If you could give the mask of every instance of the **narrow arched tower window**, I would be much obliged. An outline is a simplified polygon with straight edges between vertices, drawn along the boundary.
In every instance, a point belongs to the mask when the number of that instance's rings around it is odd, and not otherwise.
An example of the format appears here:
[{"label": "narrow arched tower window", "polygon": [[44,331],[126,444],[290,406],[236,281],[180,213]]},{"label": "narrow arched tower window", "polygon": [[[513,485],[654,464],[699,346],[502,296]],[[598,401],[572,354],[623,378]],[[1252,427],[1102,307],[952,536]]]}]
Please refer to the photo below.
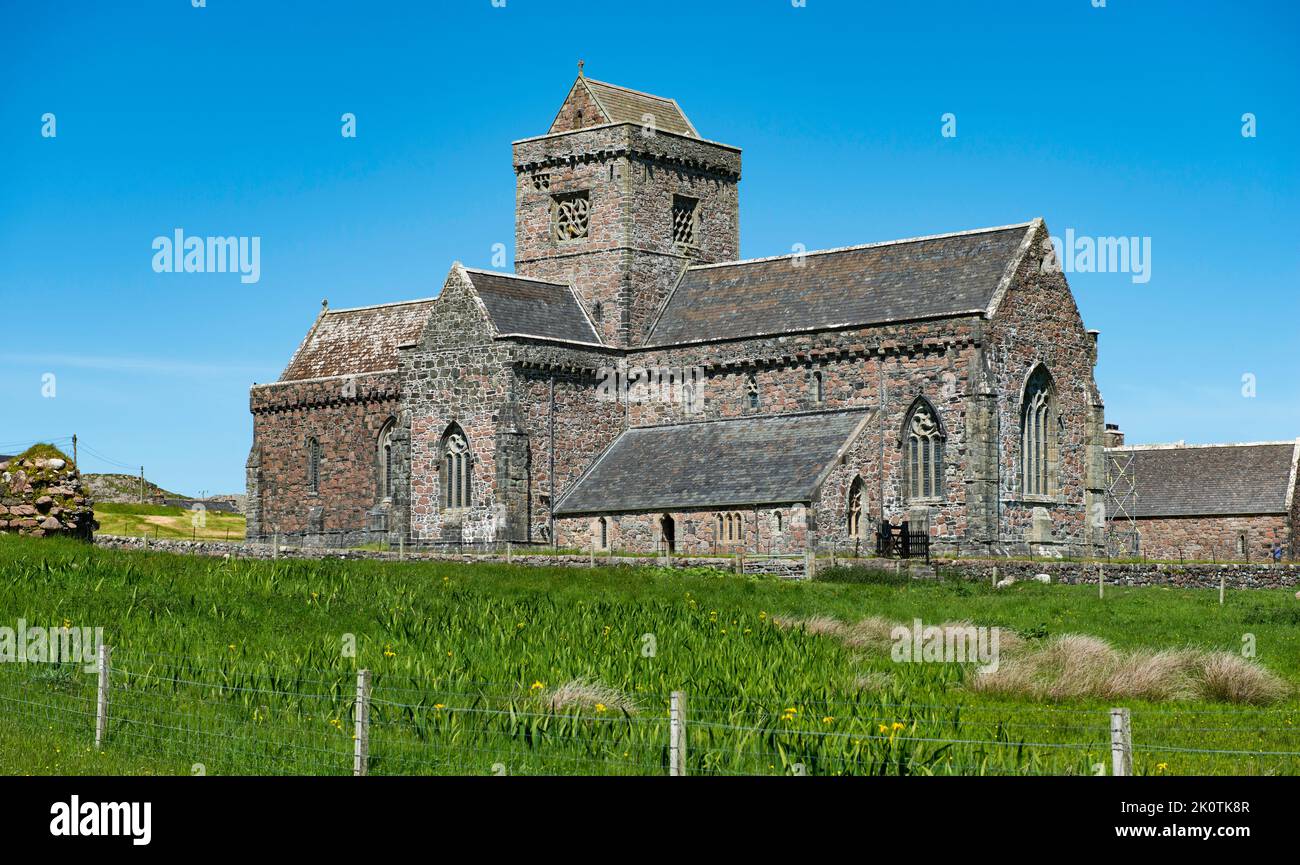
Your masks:
[{"label": "narrow arched tower window", "polygon": [[383,427],[378,438],[377,451],[377,486],[380,500],[389,499],[393,496],[393,473],[394,467],[393,444],[392,438],[395,427],[395,421],[390,419]]},{"label": "narrow arched tower window", "polygon": [[314,437],[309,437],[307,441],[307,482],[308,490],[313,493],[319,492],[321,450],[319,440]]}]

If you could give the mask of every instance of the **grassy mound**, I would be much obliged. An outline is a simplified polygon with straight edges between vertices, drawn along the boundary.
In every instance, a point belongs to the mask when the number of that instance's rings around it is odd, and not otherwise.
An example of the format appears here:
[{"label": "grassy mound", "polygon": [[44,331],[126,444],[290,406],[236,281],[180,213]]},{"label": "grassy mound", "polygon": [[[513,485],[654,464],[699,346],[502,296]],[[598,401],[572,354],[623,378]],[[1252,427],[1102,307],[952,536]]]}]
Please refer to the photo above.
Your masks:
[{"label": "grassy mound", "polygon": [[37,459],[61,459],[70,465],[74,465],[72,459],[52,444],[37,443],[15,457],[14,460]]}]

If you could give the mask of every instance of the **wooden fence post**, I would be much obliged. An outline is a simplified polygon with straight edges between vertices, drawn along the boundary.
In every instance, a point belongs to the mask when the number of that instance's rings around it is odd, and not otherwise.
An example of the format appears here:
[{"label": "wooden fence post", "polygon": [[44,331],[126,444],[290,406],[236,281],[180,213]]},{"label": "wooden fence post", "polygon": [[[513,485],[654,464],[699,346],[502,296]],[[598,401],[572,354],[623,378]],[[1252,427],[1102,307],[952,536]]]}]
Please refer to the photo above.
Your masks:
[{"label": "wooden fence post", "polygon": [[816,571],[816,566],[815,553],[811,550],[805,551],[805,579],[812,581],[814,579]]},{"label": "wooden fence post", "polygon": [[507,564],[512,564],[512,542],[507,541],[506,546],[506,560]]},{"label": "wooden fence post", "polygon": [[682,776],[686,774],[685,768],[686,754],[686,701],[684,691],[672,691],[670,698],[670,776]]},{"label": "wooden fence post", "polygon": [[1099,599],[1104,599],[1105,578],[1104,571],[1104,566],[1098,564],[1098,577]]},{"label": "wooden fence post", "polygon": [[370,707],[370,685],[371,675],[368,669],[358,670],[355,712],[355,725],[354,776],[366,776],[368,771],[368,726]]},{"label": "wooden fence post", "polygon": [[1111,747],[1112,755],[1112,776],[1132,776],[1132,750],[1130,710],[1126,708],[1111,708],[1110,713]]},{"label": "wooden fence post", "polygon": [[96,709],[95,748],[100,750],[106,735],[108,713],[109,691],[111,675],[111,647],[105,644],[100,644],[98,652],[97,667],[98,679]]},{"label": "wooden fence post", "polygon": [[593,534],[590,549],[590,567],[594,569],[596,565],[596,539]]},{"label": "wooden fence post", "polygon": [[1221,572],[1220,578],[1219,597],[1219,602],[1222,607],[1225,603],[1226,585],[1226,572]]}]

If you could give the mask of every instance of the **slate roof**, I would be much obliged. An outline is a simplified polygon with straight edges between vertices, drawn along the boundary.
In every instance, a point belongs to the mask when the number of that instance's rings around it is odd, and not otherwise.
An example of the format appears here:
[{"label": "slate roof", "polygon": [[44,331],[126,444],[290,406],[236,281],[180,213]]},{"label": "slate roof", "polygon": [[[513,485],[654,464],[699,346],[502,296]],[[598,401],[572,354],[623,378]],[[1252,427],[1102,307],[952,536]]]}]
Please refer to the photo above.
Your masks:
[{"label": "slate roof", "polygon": [[871,412],[853,411],[706,421],[625,430],[557,504],[556,515],[662,510],[805,502],[812,501],[822,477]]},{"label": "slate roof", "polygon": [[419,300],[347,309],[324,310],[280,377],[280,382],[397,369],[397,347],[418,338],[432,311],[432,299]]},{"label": "slate roof", "polygon": [[675,100],[641,92],[583,77],[586,87],[611,123],[627,123],[642,124],[644,114],[653,114],[657,129],[698,138],[696,130]]},{"label": "slate roof", "polygon": [[667,345],[709,339],[736,338],[985,312],[1034,223],[1025,224],[804,254],[800,262],[791,256],[688,268],[667,302],[649,338],[649,345]]},{"label": "slate roof", "polygon": [[[1136,517],[1146,517],[1282,514],[1287,512],[1289,487],[1294,481],[1292,470],[1300,444],[1296,442],[1197,446],[1133,446],[1108,450],[1108,454],[1132,455],[1132,469],[1137,492]],[[1112,514],[1116,505],[1113,501],[1107,503]]]},{"label": "slate roof", "polygon": [[490,271],[472,270],[467,268],[466,272],[486,308],[499,335],[524,335],[600,345],[600,339],[569,286]]}]

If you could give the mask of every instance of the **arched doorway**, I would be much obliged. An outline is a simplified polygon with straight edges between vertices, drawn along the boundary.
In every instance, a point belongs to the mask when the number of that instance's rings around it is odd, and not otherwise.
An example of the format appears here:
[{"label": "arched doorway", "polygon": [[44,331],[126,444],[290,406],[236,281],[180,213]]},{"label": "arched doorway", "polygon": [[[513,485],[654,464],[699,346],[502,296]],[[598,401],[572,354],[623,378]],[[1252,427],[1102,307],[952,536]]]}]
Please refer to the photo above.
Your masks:
[{"label": "arched doorway", "polygon": [[661,538],[662,548],[670,554],[675,554],[675,522],[669,514],[663,514],[660,519]]}]

